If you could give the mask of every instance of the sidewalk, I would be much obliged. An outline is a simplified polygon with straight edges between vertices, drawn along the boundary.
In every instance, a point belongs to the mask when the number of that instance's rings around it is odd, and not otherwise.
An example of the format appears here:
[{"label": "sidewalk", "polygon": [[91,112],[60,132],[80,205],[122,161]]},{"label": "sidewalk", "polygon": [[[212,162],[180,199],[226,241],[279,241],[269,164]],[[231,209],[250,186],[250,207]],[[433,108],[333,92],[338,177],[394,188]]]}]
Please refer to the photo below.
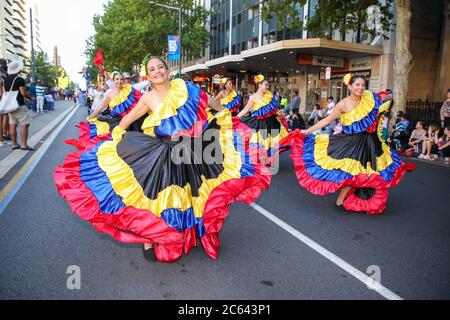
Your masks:
[{"label": "sidewalk", "polygon": [[450,165],[445,164],[444,159],[442,158],[437,159],[439,160],[429,161],[431,160],[420,159],[412,157],[407,157],[403,156],[401,157],[404,162],[418,162],[425,163],[433,165],[438,166],[449,168],[450,168]]},{"label": "sidewalk", "polygon": [[[50,123],[59,116],[75,105],[72,101],[55,101],[55,110],[46,113],[38,114],[32,111],[28,111],[28,113],[31,118],[31,123],[29,129],[28,140],[30,141],[33,136]],[[12,153],[12,146],[6,146],[4,147],[0,147],[0,161]],[[18,139],[17,139],[20,145],[21,139],[20,134],[21,130],[19,126],[17,129]]]}]

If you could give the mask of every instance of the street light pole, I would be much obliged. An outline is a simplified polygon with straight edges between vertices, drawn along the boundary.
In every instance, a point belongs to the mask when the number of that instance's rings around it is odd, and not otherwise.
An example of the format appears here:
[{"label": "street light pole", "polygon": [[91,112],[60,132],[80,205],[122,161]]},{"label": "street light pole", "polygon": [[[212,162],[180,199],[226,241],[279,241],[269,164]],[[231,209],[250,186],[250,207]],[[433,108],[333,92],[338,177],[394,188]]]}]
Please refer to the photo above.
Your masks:
[{"label": "street light pole", "polygon": [[179,15],[179,27],[180,47],[180,56],[179,71],[180,77],[181,79],[182,69],[182,60],[183,56],[182,47],[182,23],[181,8],[179,7],[161,4],[151,1],[149,2],[150,5],[154,5],[166,8],[168,9],[177,10]]},{"label": "street light pole", "polygon": [[31,60],[32,82],[35,82],[36,80],[36,73],[35,58],[34,45],[33,26],[33,17],[32,10],[30,7],[30,17],[31,41]]}]

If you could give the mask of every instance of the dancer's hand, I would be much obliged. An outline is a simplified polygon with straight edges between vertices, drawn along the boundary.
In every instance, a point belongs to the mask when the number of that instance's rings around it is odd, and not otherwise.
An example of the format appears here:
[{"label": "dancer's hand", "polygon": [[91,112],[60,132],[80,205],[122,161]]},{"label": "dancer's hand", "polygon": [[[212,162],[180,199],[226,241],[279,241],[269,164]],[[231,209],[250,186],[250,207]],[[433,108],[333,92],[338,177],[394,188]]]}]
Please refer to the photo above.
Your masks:
[{"label": "dancer's hand", "polygon": [[93,124],[97,121],[97,117],[93,117],[89,116],[90,117],[86,117],[88,118],[86,119],[88,123]]},{"label": "dancer's hand", "polygon": [[112,135],[114,141],[121,142],[123,135],[127,132],[119,126],[116,126],[113,130],[111,135]]}]

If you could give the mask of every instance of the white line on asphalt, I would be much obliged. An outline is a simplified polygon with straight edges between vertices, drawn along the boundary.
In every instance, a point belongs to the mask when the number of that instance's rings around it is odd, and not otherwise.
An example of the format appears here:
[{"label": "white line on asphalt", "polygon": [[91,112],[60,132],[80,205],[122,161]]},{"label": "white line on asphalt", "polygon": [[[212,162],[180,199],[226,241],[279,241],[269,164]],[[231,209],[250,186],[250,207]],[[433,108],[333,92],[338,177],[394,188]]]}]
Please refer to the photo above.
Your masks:
[{"label": "white line on asphalt", "polygon": [[[2,160],[0,162],[0,179],[4,178],[5,175],[22,159],[28,154],[21,150],[15,150]],[[69,114],[72,109],[70,108],[59,116],[29,139],[29,146],[34,147],[39,144],[40,141],[55,127]]]},{"label": "white line on asphalt", "polygon": [[57,128],[45,142],[36,152],[26,163],[19,171],[16,175],[6,186],[0,193],[0,215],[2,214],[16,194],[17,193],[43,157],[56,138],[62,130],[78,109],[76,106],[70,114]]},{"label": "white line on asphalt", "polygon": [[262,207],[256,204],[252,204],[251,207],[286,231],[309,247],[314,250],[351,275],[366,285],[371,284],[373,288],[373,290],[389,300],[403,300],[402,298],[377,282],[345,261],[329,251],[294,228],[278,218]]}]

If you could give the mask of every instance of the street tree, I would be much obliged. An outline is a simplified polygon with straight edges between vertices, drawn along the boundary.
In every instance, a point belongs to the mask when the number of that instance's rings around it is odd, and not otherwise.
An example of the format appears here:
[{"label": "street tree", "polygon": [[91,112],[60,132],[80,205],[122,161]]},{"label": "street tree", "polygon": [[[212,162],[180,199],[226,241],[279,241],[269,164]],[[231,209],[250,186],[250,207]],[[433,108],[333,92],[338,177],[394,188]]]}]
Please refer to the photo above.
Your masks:
[{"label": "street tree", "polygon": [[[56,66],[50,60],[47,53],[42,51],[37,51],[35,55],[36,80],[39,80],[51,86],[56,86]],[[63,67],[59,66],[58,69],[58,86],[63,89],[70,88],[74,86],[68,75],[66,71]],[[25,71],[26,69],[25,75],[28,80],[31,80],[31,59],[25,59]]]},{"label": "street tree", "polygon": [[[139,64],[147,53],[155,55],[166,55],[168,48],[167,35],[172,34],[178,34],[178,15],[177,11],[149,5],[149,0],[115,0],[109,2],[104,8],[103,14],[94,16],[93,23],[96,32],[94,36],[87,40],[86,54],[90,61],[88,67],[93,79],[98,71],[93,65],[92,61],[99,48],[104,51],[105,66],[108,71],[116,68],[122,71],[130,70],[134,64]],[[209,12],[200,6],[194,6],[190,0],[176,0],[168,2],[163,0],[159,2],[182,8],[182,37],[184,55],[194,58],[202,56],[209,39],[209,35],[205,27]]]}]

